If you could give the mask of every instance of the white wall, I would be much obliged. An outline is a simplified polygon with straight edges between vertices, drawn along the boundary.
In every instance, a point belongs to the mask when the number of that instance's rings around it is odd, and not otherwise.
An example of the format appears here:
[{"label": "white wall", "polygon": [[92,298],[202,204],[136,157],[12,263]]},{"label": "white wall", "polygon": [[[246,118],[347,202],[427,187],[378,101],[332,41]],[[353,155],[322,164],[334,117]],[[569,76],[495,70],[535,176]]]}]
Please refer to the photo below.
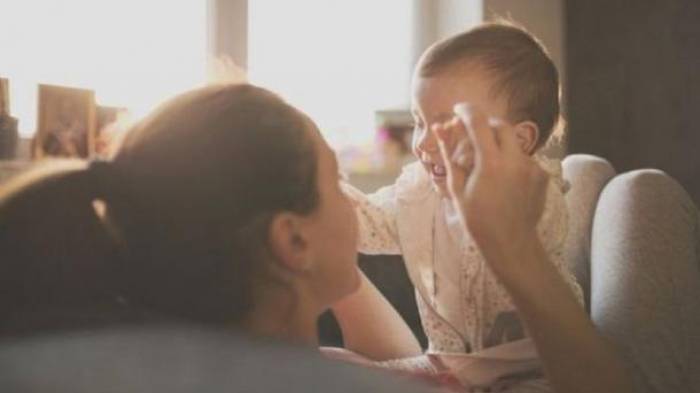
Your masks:
[{"label": "white wall", "polygon": [[413,17],[412,58],[411,70],[422,53],[427,48],[437,39],[439,21],[438,16],[439,9],[436,5],[439,0],[413,0],[412,6]]},{"label": "white wall", "polygon": [[438,22],[437,36],[436,39],[439,40],[450,36],[468,29],[482,21],[483,17],[483,7],[482,0],[438,0],[434,2],[437,6],[438,10],[437,14]]},{"label": "white wall", "polygon": [[207,8],[208,32],[208,54],[211,56],[210,61],[219,56],[226,56],[243,68],[247,68],[248,36],[248,0],[208,0]]},{"label": "white wall", "polygon": [[426,48],[435,42],[467,29],[481,22],[483,18],[482,0],[413,0],[414,22],[414,35],[413,40],[414,64]]}]

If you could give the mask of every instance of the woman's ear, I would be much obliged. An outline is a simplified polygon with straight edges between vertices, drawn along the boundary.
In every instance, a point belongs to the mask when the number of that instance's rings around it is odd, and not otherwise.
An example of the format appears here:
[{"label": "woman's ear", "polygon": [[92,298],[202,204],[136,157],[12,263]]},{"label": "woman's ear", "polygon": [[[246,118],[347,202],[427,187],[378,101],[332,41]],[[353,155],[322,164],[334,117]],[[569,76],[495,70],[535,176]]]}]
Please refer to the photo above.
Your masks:
[{"label": "woman's ear", "polygon": [[303,218],[293,213],[285,212],[274,216],[269,226],[268,235],[268,242],[274,261],[287,270],[296,273],[307,271],[311,268],[312,260],[309,244],[309,238]]},{"label": "woman's ear", "polygon": [[515,128],[517,138],[519,142],[523,152],[529,155],[533,154],[535,151],[539,137],[539,128],[534,122],[530,121],[526,121],[517,124]]}]

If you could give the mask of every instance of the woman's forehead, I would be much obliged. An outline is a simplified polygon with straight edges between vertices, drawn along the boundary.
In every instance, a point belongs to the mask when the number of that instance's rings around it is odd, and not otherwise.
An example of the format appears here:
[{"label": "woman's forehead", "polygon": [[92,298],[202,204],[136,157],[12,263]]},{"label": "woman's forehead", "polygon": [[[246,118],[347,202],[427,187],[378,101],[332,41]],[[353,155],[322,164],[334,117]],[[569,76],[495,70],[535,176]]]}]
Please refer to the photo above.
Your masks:
[{"label": "woman's forehead", "polygon": [[321,132],[315,124],[309,117],[305,117],[307,124],[307,132],[314,146],[314,148],[317,154],[319,165],[321,167],[337,167],[336,155],[326,141]]}]

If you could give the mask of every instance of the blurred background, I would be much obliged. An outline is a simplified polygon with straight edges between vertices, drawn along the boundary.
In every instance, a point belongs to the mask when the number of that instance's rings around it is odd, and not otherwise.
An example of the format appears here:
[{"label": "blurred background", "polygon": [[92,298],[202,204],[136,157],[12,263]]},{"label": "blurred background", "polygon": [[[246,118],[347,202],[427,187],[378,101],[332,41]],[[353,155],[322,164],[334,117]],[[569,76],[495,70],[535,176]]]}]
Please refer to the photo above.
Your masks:
[{"label": "blurred background", "polygon": [[[266,0],[62,0],[0,0],[0,79],[0,115],[16,121],[0,121],[0,144],[6,145],[5,165],[16,165],[38,155],[31,147],[33,138],[42,126],[40,85],[57,85],[85,91],[84,98],[93,100],[96,110],[85,112],[86,133],[95,147],[87,154],[100,154],[101,134],[111,122],[126,116],[132,121],[144,115],[159,102],[180,91],[226,77],[229,60],[244,69],[252,82],[274,90],[315,119],[356,185],[368,191],[392,181],[402,164],[411,159],[405,145],[410,136],[409,85],[412,68],[420,54],[430,43],[495,17],[506,17],[525,26],[545,43],[561,73],[568,138],[548,153],[560,157],[568,153],[591,153],[607,158],[621,171],[643,167],[662,168],[681,181],[693,196],[700,202],[700,134],[694,117],[700,106],[700,45],[700,3],[695,1],[549,0],[304,0],[288,1]],[[19,137],[15,140],[11,137],[13,126]]]}]

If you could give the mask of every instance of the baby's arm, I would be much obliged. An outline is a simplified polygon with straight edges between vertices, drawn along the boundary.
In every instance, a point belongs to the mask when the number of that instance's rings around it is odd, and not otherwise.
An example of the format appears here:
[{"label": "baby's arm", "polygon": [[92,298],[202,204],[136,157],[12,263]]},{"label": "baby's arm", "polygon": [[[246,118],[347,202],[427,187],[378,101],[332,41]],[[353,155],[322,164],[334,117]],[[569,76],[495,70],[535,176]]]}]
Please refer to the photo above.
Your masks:
[{"label": "baby's arm", "polygon": [[[421,347],[411,330],[403,319],[365,275],[361,273],[361,286],[356,292],[338,302],[332,308],[342,332],[344,342],[347,349],[373,360],[379,361],[414,356],[421,354]],[[386,187],[369,196],[349,185],[344,183],[344,190],[355,206],[359,224],[359,234],[358,251],[367,254],[400,254],[396,225],[394,190],[393,186]]]},{"label": "baby's arm", "polygon": [[333,312],[341,329],[345,346],[348,350],[362,355],[372,360],[380,361],[421,355],[421,347],[414,334],[400,315],[364,274],[360,272],[361,280],[360,288],[354,293],[341,300],[332,307]]},{"label": "baby's arm", "polygon": [[396,211],[395,186],[384,187],[373,194],[367,195],[348,184],[343,184],[343,188],[355,207],[359,225],[359,232],[358,251],[363,254],[384,255],[393,255],[401,253],[396,222]]},{"label": "baby's arm", "polygon": [[546,252],[564,280],[570,288],[581,305],[584,305],[583,292],[577,280],[566,261],[564,251],[568,234],[569,221],[568,210],[562,188],[561,179],[554,177],[550,177],[547,191],[546,204],[543,214],[537,227],[538,234]]}]

